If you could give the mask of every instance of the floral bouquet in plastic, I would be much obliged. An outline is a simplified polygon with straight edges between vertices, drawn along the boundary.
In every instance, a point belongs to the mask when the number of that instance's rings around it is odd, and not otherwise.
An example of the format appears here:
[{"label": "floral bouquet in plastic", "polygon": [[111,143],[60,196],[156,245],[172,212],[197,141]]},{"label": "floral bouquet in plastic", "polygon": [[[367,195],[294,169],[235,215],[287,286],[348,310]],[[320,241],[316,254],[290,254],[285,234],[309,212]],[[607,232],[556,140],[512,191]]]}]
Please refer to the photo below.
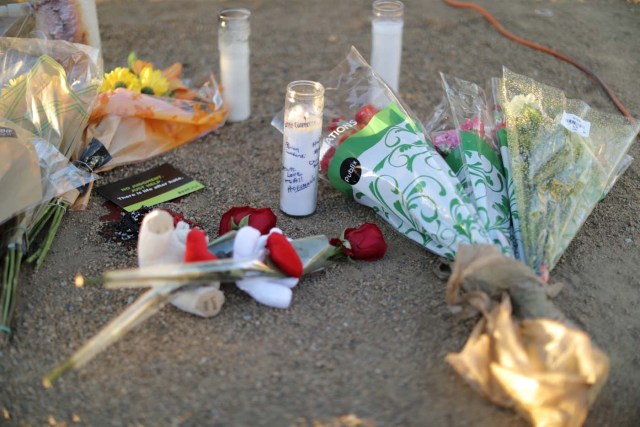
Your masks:
[{"label": "floral bouquet in plastic", "polygon": [[621,167],[630,160],[626,153],[638,132],[639,124],[630,122],[623,116],[601,112],[590,107],[583,101],[568,99],[561,90],[544,85],[529,78],[504,69],[501,87],[501,104],[505,116],[507,149],[504,161],[511,173],[514,191],[511,195],[515,200],[521,229],[523,261],[539,273],[551,270],[594,208],[621,172]]},{"label": "floral bouquet in plastic", "polygon": [[[216,129],[224,124],[227,112],[214,77],[210,75],[205,83],[197,89],[191,89],[181,80],[182,64],[176,63],[162,70],[154,68],[153,64],[140,60],[133,53],[129,55],[127,67],[118,67],[105,75],[97,100],[89,121],[85,137],[85,153],[79,153],[79,159],[90,166],[94,172],[102,172],[121,165],[142,161],[180,146]],[[88,204],[89,190],[74,205],[74,209],[83,209]],[[73,202],[80,194],[71,194],[68,198]]]},{"label": "floral bouquet in plastic", "polygon": [[20,265],[29,241],[31,251],[37,256],[41,249],[50,244],[51,236],[47,236],[41,246],[34,245],[35,239],[52,216],[60,217],[62,210],[49,203],[51,199],[77,187],[85,185],[95,179],[94,175],[70,163],[70,159],[81,147],[83,130],[88,120],[90,106],[95,97],[102,71],[97,49],[65,42],[31,39],[0,38],[1,79],[0,108],[3,118],[0,124],[0,192],[3,202],[0,214],[2,269],[2,288],[0,294],[2,313],[0,329],[8,334]]},{"label": "floral bouquet in plastic", "polygon": [[[213,75],[196,91],[188,88],[180,78],[183,65],[176,63],[163,70],[154,69],[153,64],[139,60],[133,52],[128,59],[128,68],[119,67],[105,74],[87,124],[85,117],[86,130],[82,141],[73,152],[74,163],[90,173],[102,172],[121,165],[142,161],[191,141],[223,125],[227,113]],[[50,243],[55,236],[65,211],[69,207],[78,211],[87,207],[93,184],[88,183],[61,196],[55,204],[63,209],[52,208],[44,217],[41,229],[47,230],[47,239]],[[37,267],[44,261],[48,249],[46,245],[32,257],[37,257]]]},{"label": "floral bouquet in plastic", "polygon": [[492,115],[486,103],[484,91],[475,84],[441,74],[443,85],[452,117],[456,127],[456,132],[459,142],[455,150],[458,151],[469,188],[470,197],[485,227],[496,244],[508,255],[513,255],[512,225],[510,203],[507,190],[507,176],[503,166]]},{"label": "floral bouquet in plastic", "polygon": [[[346,58],[322,82],[325,88],[325,125],[320,152],[320,172],[337,189],[357,202],[370,207],[399,232],[438,255],[454,259],[459,243],[494,243],[464,191],[458,177],[425,135],[422,125],[353,47]],[[273,124],[279,128],[277,117]]]},{"label": "floral bouquet in plastic", "polygon": [[[638,126],[621,116],[595,111],[583,102],[567,99],[562,91],[544,85],[505,69],[503,79],[492,79],[491,86],[493,105],[488,104],[481,88],[475,84],[443,76],[448,112],[456,126],[460,156],[466,163],[466,173],[471,185],[471,197],[478,210],[490,208],[485,200],[507,200],[501,204],[511,213],[510,235],[515,257],[522,262],[504,256],[494,247],[462,246],[458,252],[448,286],[447,301],[452,310],[479,311],[484,315],[461,352],[449,355],[447,360],[474,388],[499,405],[513,407],[535,425],[582,425],[608,374],[609,359],[550,302],[549,297],[560,291],[560,286],[545,284],[548,275],[591,211],[628,164],[630,158],[625,154],[638,131]],[[484,155],[494,167],[475,168]],[[433,125],[444,121],[432,120],[426,124]],[[433,117],[445,117],[439,110]],[[478,195],[492,196],[481,200]],[[490,184],[500,182],[499,188]]]}]

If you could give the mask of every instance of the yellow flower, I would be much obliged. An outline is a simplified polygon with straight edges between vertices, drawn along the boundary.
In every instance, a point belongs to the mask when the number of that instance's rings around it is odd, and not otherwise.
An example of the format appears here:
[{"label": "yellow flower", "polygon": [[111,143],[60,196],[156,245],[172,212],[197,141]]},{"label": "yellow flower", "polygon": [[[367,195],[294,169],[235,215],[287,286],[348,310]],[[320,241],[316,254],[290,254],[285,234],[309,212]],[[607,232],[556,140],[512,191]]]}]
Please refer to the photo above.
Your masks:
[{"label": "yellow flower", "polygon": [[10,79],[8,83],[9,84],[5,84],[1,91],[1,96],[3,96],[7,94],[13,87],[17,85],[21,82],[26,79],[26,73],[25,73],[13,79]]},{"label": "yellow flower", "polygon": [[117,88],[125,88],[136,92],[140,92],[142,87],[140,81],[136,75],[127,68],[118,67],[109,73],[104,75],[104,79],[99,91],[101,92],[105,92],[113,90]]},{"label": "yellow flower", "polygon": [[169,83],[160,70],[155,70],[149,66],[145,66],[139,74],[140,82],[142,87],[141,92],[147,94],[159,96],[163,96],[166,95],[169,89]]}]

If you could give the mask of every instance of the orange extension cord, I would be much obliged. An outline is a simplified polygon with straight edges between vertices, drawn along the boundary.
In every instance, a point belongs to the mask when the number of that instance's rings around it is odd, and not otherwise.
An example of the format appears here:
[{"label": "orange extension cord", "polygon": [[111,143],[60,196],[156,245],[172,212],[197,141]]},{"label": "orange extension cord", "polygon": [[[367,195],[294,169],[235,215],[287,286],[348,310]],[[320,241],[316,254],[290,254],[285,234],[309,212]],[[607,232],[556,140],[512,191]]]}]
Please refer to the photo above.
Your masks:
[{"label": "orange extension cord", "polygon": [[477,4],[452,0],[443,0],[444,3],[457,8],[465,8],[472,9],[480,13],[496,28],[499,33],[509,39],[526,46],[556,57],[571,64],[588,75],[600,85],[611,100],[622,114],[635,126],[636,121],[626,108],[618,99],[606,83],[592,70],[567,56],[547,47],[531,41],[527,40],[515,35],[507,30],[485,9]]}]

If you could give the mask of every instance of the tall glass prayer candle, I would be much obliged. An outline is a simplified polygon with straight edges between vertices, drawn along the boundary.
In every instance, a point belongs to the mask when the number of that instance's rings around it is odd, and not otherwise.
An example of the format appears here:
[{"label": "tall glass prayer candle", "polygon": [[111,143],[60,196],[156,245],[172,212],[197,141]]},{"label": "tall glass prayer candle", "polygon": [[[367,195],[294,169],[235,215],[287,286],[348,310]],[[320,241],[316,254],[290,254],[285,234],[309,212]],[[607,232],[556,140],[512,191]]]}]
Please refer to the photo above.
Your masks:
[{"label": "tall glass prayer candle", "polygon": [[372,42],[371,65],[375,71],[379,74],[394,91],[398,92],[401,60],[404,6],[401,1],[389,0],[375,0],[373,4],[372,31]]},{"label": "tall glass prayer candle", "polygon": [[82,17],[84,21],[84,25],[87,39],[83,44],[88,44],[96,48],[101,49],[101,40],[98,20],[96,6],[96,0],[80,0],[79,3],[81,10],[83,10]]},{"label": "tall glass prayer candle", "polygon": [[249,42],[250,30],[250,10],[242,8],[223,9],[219,16],[218,45],[220,56],[220,73],[224,99],[229,109],[228,122],[238,122],[248,119],[251,113],[250,84],[250,64],[249,60],[250,54]]},{"label": "tall glass prayer candle", "polygon": [[322,126],[322,119],[324,104],[324,87],[319,83],[311,81],[293,81],[287,87],[284,112],[284,125],[280,206],[281,211],[288,215],[301,217],[311,215],[316,209],[320,141]]}]

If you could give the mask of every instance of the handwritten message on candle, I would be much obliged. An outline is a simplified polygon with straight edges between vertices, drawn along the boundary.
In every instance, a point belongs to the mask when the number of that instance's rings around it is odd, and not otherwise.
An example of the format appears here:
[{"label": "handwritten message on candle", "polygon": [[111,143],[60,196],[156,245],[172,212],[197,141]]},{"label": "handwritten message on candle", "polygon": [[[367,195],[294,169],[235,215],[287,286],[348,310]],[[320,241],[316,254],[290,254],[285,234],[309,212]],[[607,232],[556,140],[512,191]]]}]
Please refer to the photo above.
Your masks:
[{"label": "handwritten message on candle", "polygon": [[321,118],[305,115],[299,117],[295,120],[285,120],[284,127],[283,160],[282,173],[282,183],[281,192],[287,195],[281,202],[288,211],[304,204],[315,203],[319,157],[321,126]]}]

